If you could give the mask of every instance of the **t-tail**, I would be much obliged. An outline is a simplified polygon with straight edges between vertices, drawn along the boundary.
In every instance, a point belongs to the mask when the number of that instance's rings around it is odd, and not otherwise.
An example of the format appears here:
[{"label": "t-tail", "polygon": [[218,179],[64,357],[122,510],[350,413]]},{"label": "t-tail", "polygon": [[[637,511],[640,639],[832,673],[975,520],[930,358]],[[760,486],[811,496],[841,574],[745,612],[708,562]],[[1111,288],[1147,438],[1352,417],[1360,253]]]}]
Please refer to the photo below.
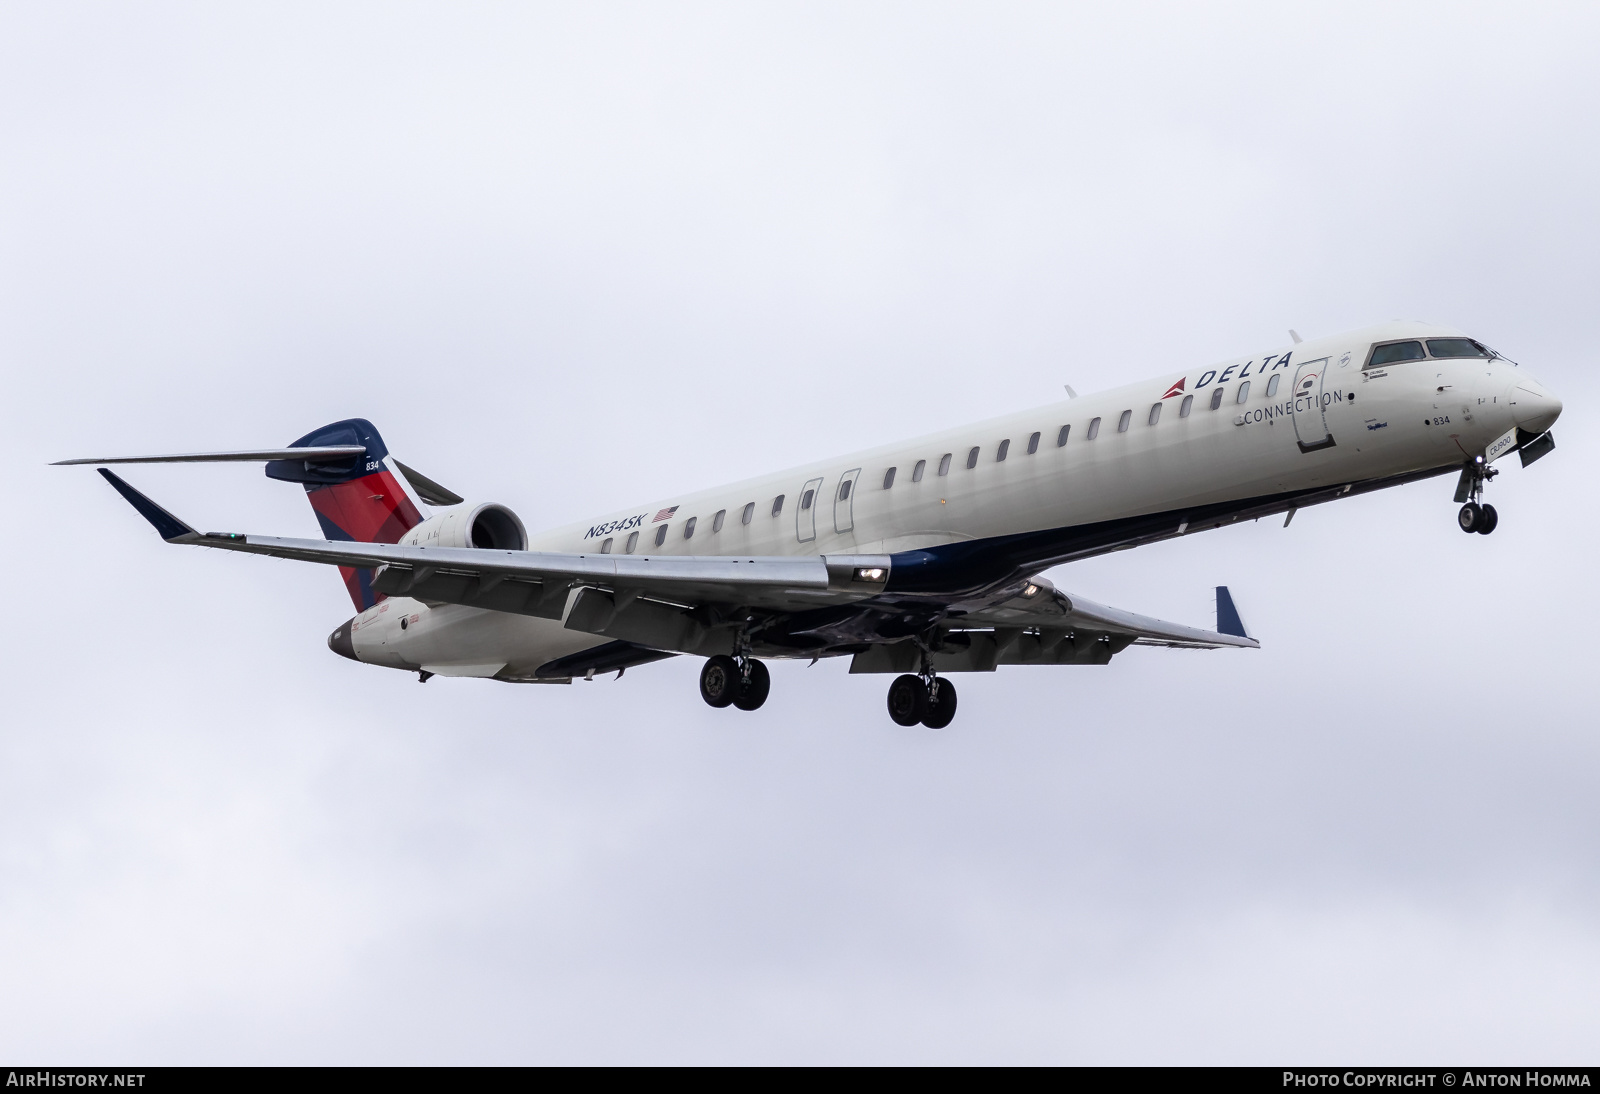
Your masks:
[{"label": "t-tail", "polygon": [[[376,428],[366,419],[353,418],[325,425],[283,448],[242,451],[59,461],[64,464],[79,464],[266,461],[265,473],[271,478],[302,484],[326,539],[338,541],[394,544],[425,518],[417,503],[446,506],[460,504],[463,499],[392,458]],[[373,589],[371,569],[340,567],[340,572],[358,613],[384,599],[384,594]]]},{"label": "t-tail", "polygon": [[[387,463],[389,453],[378,431],[368,420],[356,418],[328,424],[294,441],[292,448],[363,447],[363,453],[335,461],[280,459],[267,462],[264,473],[270,478],[302,484],[325,537],[329,540],[393,544],[425,518]],[[358,613],[372,606],[385,595],[372,589],[372,570],[340,567],[341,575]]]}]

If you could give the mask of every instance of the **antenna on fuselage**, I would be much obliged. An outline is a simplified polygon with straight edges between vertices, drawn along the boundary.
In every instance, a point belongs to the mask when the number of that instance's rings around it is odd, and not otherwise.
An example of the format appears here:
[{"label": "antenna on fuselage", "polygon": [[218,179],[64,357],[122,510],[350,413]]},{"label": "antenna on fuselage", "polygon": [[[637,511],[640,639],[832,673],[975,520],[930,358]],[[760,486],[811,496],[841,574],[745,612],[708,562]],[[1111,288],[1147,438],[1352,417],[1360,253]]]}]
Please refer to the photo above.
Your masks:
[{"label": "antenna on fuselage", "polygon": [[1301,336],[1293,329],[1289,329],[1288,333],[1289,333],[1294,344],[1300,344],[1303,340]]},{"label": "antenna on fuselage", "polygon": [[1063,384],[1064,388],[1071,399],[1078,398],[1077,394],[1070,384]]}]

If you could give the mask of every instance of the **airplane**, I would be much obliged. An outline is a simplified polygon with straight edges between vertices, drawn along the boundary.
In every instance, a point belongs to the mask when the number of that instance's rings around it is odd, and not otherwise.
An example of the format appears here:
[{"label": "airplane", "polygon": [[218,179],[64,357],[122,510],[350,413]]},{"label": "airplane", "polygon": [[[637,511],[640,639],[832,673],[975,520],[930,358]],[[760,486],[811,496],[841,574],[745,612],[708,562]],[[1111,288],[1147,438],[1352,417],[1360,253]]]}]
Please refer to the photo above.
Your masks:
[{"label": "airplane", "polygon": [[1064,563],[1283,513],[1286,527],[1299,509],[1455,473],[1458,526],[1467,533],[1492,534],[1499,514],[1481,499],[1497,460],[1516,450],[1524,467],[1550,453],[1562,403],[1515,362],[1456,329],[1399,321],[1308,341],[1218,363],[716,488],[654,500],[531,537],[517,514],[499,503],[471,503],[392,457],[376,428],[360,417],[331,423],[280,449],[68,460],[60,464],[263,461],[268,478],[303,485],[325,538],[302,539],[195,530],[106,468],[98,470],[166,541],[338,566],[358,614],[332,631],[327,645],[346,659],[416,674],[564,684],[681,655],[704,657],[699,694],[713,708],[759,709],[771,690],[765,659],[850,657],[850,672],[893,675],[886,704],[895,724],[940,729],[952,723],[958,698],[946,675],[1020,665],[1102,665],[1132,644],[1188,648],[1255,648],[1227,587],[1217,587],[1215,631],[1164,622],[1062,592],[1040,573]]}]

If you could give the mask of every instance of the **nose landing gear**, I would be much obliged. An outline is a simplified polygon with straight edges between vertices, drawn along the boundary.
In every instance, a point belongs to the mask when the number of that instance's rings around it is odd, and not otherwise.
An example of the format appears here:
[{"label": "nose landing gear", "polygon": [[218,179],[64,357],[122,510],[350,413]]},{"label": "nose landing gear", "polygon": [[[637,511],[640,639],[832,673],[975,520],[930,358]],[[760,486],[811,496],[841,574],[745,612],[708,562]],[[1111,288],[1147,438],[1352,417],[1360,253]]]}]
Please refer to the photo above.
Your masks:
[{"label": "nose landing gear", "polygon": [[1490,534],[1498,524],[1498,514],[1493,505],[1468,502],[1459,510],[1458,521],[1463,531],[1469,533]]},{"label": "nose landing gear", "polygon": [[1458,523],[1462,530],[1467,533],[1490,534],[1498,524],[1498,514],[1493,506],[1480,502],[1486,482],[1498,474],[1497,470],[1488,466],[1483,457],[1479,456],[1463,467],[1455,496],[1456,502],[1465,502],[1458,514]]}]

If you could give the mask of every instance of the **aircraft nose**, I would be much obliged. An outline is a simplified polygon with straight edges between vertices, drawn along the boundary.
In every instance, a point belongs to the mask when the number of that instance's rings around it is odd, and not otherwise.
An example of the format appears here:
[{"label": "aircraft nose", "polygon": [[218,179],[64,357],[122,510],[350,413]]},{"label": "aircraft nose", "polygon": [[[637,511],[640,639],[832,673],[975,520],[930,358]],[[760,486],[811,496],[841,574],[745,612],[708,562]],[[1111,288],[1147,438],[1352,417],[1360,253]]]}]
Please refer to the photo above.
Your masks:
[{"label": "aircraft nose", "polygon": [[327,640],[328,647],[334,652],[346,658],[353,660],[359,660],[354,651],[352,634],[354,621],[354,617],[330,634]]},{"label": "aircraft nose", "polygon": [[1542,433],[1550,429],[1560,415],[1563,408],[1562,402],[1538,382],[1530,377],[1522,377],[1517,380],[1507,392],[1507,398],[1511,406],[1513,418],[1518,426],[1531,433]]}]

